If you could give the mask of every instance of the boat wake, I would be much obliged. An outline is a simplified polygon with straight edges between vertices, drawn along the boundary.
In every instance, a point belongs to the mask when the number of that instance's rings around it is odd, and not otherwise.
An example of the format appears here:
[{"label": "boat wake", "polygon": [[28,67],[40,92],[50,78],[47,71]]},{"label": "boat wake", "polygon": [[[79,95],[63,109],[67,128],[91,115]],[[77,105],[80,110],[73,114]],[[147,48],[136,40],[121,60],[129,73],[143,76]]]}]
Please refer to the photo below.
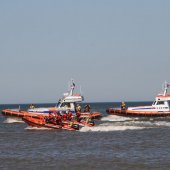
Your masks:
[{"label": "boat wake", "polygon": [[54,130],[50,128],[41,127],[41,128],[29,126],[24,129],[29,130]]},{"label": "boat wake", "polygon": [[156,127],[154,128],[159,127],[170,127],[170,122],[164,121],[135,121],[134,120],[133,125],[140,126],[151,127],[153,128]]},{"label": "boat wake", "polygon": [[133,120],[138,120],[138,118],[133,118],[120,116],[114,115],[109,115],[100,119],[102,120],[100,121],[104,121],[117,122],[121,122]]},{"label": "boat wake", "polygon": [[25,123],[19,118],[12,118],[8,117],[7,119],[6,117],[6,121],[5,119],[3,123]]},{"label": "boat wake", "polygon": [[80,132],[104,132],[115,131],[119,131],[134,130],[138,130],[146,128],[147,127],[142,127],[130,125],[115,125],[108,123],[103,123],[105,124],[101,124],[97,126],[91,127],[82,127],[80,130]]},{"label": "boat wake", "polygon": [[158,126],[163,126],[170,127],[170,122],[161,121],[159,122],[155,122],[155,125]]}]

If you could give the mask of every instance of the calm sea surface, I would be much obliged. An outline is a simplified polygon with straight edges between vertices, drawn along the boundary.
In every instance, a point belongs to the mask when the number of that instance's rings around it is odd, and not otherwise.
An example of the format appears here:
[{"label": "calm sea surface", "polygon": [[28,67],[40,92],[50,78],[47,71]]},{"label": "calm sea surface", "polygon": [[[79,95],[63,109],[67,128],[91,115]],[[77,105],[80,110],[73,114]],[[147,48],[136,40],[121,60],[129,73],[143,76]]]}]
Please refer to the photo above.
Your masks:
[{"label": "calm sea surface", "polygon": [[[133,170],[144,169],[149,170],[153,169],[168,170],[170,169],[170,118],[131,118],[109,115],[106,114],[105,110],[109,107],[118,107],[121,103],[90,103],[92,110],[101,112],[104,117],[100,120],[96,120],[96,126],[92,127],[84,127],[80,129],[80,131],[73,132],[61,130],[40,130],[28,128],[27,124],[21,123],[14,123],[14,120],[10,119],[6,119],[2,116],[0,116],[0,170],[45,170],[49,169],[64,170],[123,170]],[[11,108],[18,108],[19,105],[0,105],[0,109]],[[141,102],[129,103],[126,105],[131,106],[150,104],[150,102],[145,103]],[[54,106],[54,104],[48,104],[40,105],[40,104],[36,106]],[[28,105],[20,105],[23,110],[28,107]]]}]

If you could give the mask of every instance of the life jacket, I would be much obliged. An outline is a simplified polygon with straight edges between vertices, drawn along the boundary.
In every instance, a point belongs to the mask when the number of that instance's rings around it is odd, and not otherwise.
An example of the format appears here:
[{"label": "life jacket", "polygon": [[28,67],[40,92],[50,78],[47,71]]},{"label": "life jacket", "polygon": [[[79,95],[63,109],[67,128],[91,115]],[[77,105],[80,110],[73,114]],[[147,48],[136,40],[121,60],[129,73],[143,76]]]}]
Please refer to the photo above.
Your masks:
[{"label": "life jacket", "polygon": [[80,111],[79,113],[78,111],[76,114],[77,117],[80,117],[81,115]]},{"label": "life jacket", "polygon": [[67,118],[68,116],[68,120],[71,120],[72,118],[72,112],[69,112]]},{"label": "life jacket", "polygon": [[65,122],[67,119],[67,114],[65,112],[62,117],[62,118]]},{"label": "life jacket", "polygon": [[49,115],[49,119],[53,118],[53,116],[50,112]]},{"label": "life jacket", "polygon": [[55,121],[55,116],[53,114],[49,113],[49,123],[53,123],[54,125]]},{"label": "life jacket", "polygon": [[62,119],[61,115],[56,115],[56,121],[55,121],[57,125],[61,125],[62,123]]},{"label": "life jacket", "polygon": [[77,121],[80,122],[81,120],[80,115],[81,117],[81,113],[79,112],[77,112],[76,115]]}]

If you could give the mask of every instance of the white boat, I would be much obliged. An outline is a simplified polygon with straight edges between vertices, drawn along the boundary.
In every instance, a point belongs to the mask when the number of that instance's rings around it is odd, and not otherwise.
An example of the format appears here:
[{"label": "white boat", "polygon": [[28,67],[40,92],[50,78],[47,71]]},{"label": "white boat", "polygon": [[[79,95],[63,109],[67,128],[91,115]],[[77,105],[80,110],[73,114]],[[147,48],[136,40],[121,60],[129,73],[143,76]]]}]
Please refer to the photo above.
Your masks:
[{"label": "white boat", "polygon": [[66,93],[64,93],[62,98],[60,99],[59,100],[55,107],[51,107],[47,108],[43,107],[41,108],[31,108],[27,110],[28,112],[39,113],[49,113],[53,111],[57,111],[64,112],[70,111],[74,114],[76,112],[75,108],[77,103],[81,103],[84,99],[84,97],[80,94],[74,94],[75,85],[73,81],[72,82],[72,83],[70,87],[70,91]]},{"label": "white boat", "polygon": [[[80,94],[74,94],[75,85],[73,81],[72,82],[70,87],[70,91],[66,93],[64,93],[63,97],[60,99],[59,100],[55,107],[49,107],[33,108],[33,106],[30,106],[32,107],[25,111],[24,111],[17,109],[5,109],[1,112],[4,116],[11,117],[19,117],[21,118],[25,116],[29,116],[33,117],[34,116],[41,115],[45,116],[49,114],[49,113],[56,112],[60,112],[61,114],[65,112],[72,112],[73,116],[76,112],[76,108],[77,104],[82,102],[84,99],[84,97]],[[101,113],[97,112],[90,112],[82,113],[81,111],[81,116],[83,117],[87,117],[89,116],[93,118],[99,118],[101,117]]]},{"label": "white boat", "polygon": [[163,93],[157,95],[155,99],[155,100],[151,106],[146,106],[128,107],[127,109],[115,108],[110,108],[105,111],[109,114],[111,114],[125,116],[146,116],[151,117],[170,116],[170,94],[167,94],[168,87],[170,86],[165,80],[165,83],[163,85]]}]

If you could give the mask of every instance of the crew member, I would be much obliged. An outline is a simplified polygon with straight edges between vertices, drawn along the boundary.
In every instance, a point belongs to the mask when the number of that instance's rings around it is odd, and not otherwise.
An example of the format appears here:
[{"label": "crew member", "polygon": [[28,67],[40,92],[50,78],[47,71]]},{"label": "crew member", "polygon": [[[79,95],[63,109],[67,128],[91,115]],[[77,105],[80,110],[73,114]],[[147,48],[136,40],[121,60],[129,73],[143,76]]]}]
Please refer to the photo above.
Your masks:
[{"label": "crew member", "polygon": [[58,112],[56,116],[56,124],[58,125],[62,125],[62,117],[59,112]]},{"label": "crew member", "polygon": [[88,103],[86,106],[85,104],[84,111],[85,112],[90,112],[90,105]]},{"label": "crew member", "polygon": [[81,112],[81,107],[78,103],[76,107],[76,112]]},{"label": "crew member", "polygon": [[65,121],[67,121],[67,116],[66,111],[62,116],[62,120]]},{"label": "crew member", "polygon": [[32,103],[29,107],[30,109],[34,109],[35,107]]},{"label": "crew member", "polygon": [[121,109],[124,110],[126,109],[126,105],[125,102],[122,102],[121,105]]},{"label": "crew member", "polygon": [[67,115],[67,119],[70,121],[72,120],[73,116],[72,117],[72,112],[70,110]]},{"label": "crew member", "polygon": [[80,115],[81,117],[81,113],[80,112],[76,112],[76,116],[77,122],[80,122],[81,120]]},{"label": "crew member", "polygon": [[54,124],[54,117],[50,111],[49,113],[48,122]]}]

